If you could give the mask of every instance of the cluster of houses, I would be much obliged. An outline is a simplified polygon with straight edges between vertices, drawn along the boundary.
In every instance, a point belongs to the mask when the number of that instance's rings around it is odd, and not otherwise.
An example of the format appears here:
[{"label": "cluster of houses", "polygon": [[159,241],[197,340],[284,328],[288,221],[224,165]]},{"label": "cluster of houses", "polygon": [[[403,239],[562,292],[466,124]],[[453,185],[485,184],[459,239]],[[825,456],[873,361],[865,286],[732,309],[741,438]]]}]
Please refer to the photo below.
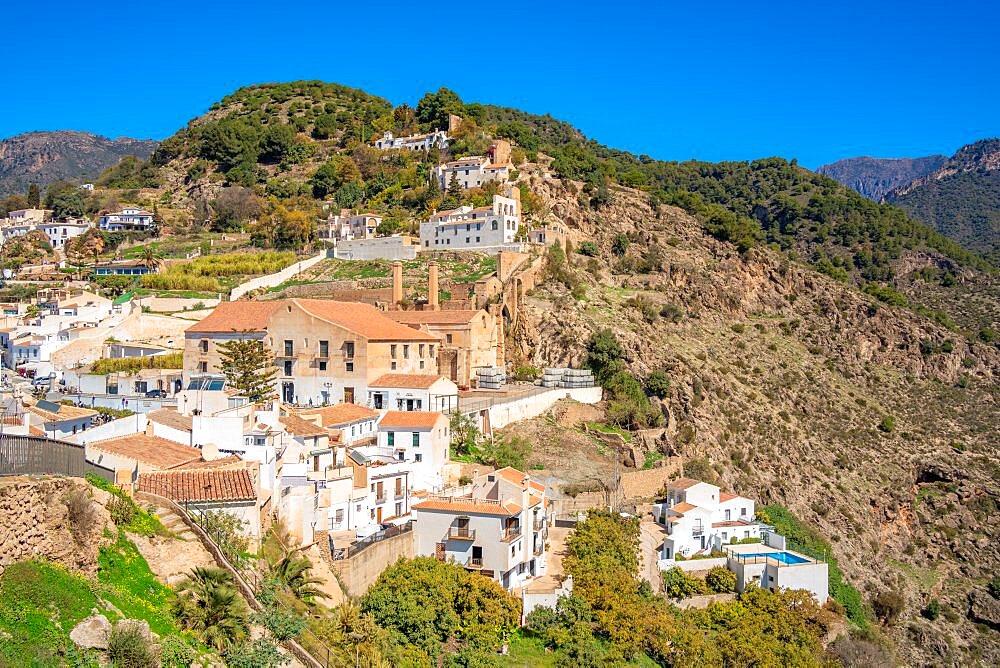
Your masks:
[{"label": "cluster of houses", "polygon": [[[0,219],[0,244],[17,237],[24,236],[33,231],[39,231],[45,234],[53,248],[60,251],[64,250],[69,242],[95,226],[92,222],[84,218],[69,217],[59,220],[53,220],[53,211],[48,209],[28,208],[9,212],[5,218]],[[126,207],[119,211],[101,215],[98,220],[98,228],[111,232],[122,231],[153,231],[156,227],[153,214],[136,207]]]}]

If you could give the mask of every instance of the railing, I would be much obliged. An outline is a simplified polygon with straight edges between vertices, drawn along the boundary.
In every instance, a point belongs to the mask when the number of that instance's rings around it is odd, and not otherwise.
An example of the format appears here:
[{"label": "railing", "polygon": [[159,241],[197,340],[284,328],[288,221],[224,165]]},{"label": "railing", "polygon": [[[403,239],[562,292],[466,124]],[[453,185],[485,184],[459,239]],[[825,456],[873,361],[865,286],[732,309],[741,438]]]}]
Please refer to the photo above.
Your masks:
[{"label": "railing", "polygon": [[695,536],[702,536],[704,533],[704,529],[702,525],[697,525],[693,528],[692,535]]},{"label": "railing", "polygon": [[376,497],[376,504],[384,504],[387,500],[387,496],[383,494]]},{"label": "railing", "polygon": [[466,563],[466,568],[470,569],[474,569],[478,570],[483,568],[483,559],[480,557],[470,557]]},{"label": "railing", "polygon": [[401,500],[405,498],[405,492],[401,491],[398,491],[394,493],[394,500]]},{"label": "railing", "polygon": [[334,560],[340,560],[350,558],[356,555],[381,541],[412,531],[414,522],[410,521],[405,524],[391,527],[377,532],[345,548],[334,548],[333,537],[328,537],[330,544],[331,553]]},{"label": "railing", "polygon": [[81,477],[92,474],[110,482],[114,482],[114,471],[99,466],[85,460],[85,446],[75,443],[42,437],[0,434],[0,475],[53,474]]},{"label": "railing", "polygon": [[520,537],[522,534],[521,529],[518,525],[517,527],[509,527],[501,532],[500,540],[503,542],[509,542],[515,539]]},{"label": "railing", "polygon": [[533,522],[533,527],[534,531],[541,531],[546,525],[546,520],[543,516],[539,518],[535,518]]},{"label": "railing", "polygon": [[533,553],[535,556],[539,556],[543,554],[544,550],[544,543],[537,543],[533,549]]},{"label": "railing", "polygon": [[476,538],[476,530],[462,527],[449,527],[448,532],[448,539],[457,540],[469,540],[474,541]]}]

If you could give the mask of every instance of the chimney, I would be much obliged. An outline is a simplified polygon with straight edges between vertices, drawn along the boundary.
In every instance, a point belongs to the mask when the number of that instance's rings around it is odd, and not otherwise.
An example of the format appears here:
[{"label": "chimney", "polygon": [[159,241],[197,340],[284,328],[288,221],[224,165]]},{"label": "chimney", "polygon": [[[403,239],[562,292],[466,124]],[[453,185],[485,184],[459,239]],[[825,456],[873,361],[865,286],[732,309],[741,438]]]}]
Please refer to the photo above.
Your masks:
[{"label": "chimney", "polygon": [[398,260],[392,263],[392,301],[391,310],[399,310],[399,304],[403,298],[403,283],[402,262]]},{"label": "chimney", "polygon": [[436,260],[432,260],[429,264],[428,291],[428,310],[439,310],[438,279],[438,264]]}]

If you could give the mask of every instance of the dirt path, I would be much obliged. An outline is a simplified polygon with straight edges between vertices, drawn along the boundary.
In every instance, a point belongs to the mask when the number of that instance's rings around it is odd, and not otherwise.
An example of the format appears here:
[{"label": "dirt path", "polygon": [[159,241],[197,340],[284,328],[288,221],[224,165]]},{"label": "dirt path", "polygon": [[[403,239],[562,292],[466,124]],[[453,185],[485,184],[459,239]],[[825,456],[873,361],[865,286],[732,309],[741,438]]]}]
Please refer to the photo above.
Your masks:
[{"label": "dirt path", "polygon": [[127,535],[135,544],[139,552],[148,563],[150,568],[159,580],[170,586],[174,586],[186,576],[193,568],[201,566],[216,566],[214,559],[180,517],[168,508],[157,506],[152,511],[176,537],[168,538],[159,536],[147,537],[131,534]]},{"label": "dirt path", "polygon": [[661,575],[657,564],[660,556],[660,552],[666,535],[664,529],[658,524],[649,519],[643,518],[640,525],[640,572],[643,578],[649,581],[655,591],[659,591],[661,584]]}]

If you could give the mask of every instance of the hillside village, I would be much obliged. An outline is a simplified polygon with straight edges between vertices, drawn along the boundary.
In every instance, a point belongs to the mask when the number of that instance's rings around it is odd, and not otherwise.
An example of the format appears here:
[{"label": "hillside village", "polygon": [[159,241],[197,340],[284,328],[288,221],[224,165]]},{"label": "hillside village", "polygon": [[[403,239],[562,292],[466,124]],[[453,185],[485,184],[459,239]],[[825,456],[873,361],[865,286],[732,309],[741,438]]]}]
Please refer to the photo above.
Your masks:
[{"label": "hillside village", "polygon": [[[491,595],[516,607],[510,630],[483,643],[489,660],[514,654],[511,665],[534,665],[518,654],[525,639],[570,657],[563,640],[541,640],[574,614],[565,608],[585,600],[595,628],[605,628],[599,598],[622,588],[651,624],[632,645],[611,634],[601,640],[608,665],[672,664],[682,650],[663,634],[686,611],[724,611],[726,605],[774,606],[771,616],[801,614],[803,656],[836,660],[863,649],[876,663],[893,655],[871,626],[893,622],[905,605],[871,584],[878,567],[845,560],[844,548],[784,507],[794,501],[831,533],[824,498],[858,483],[854,472],[804,481],[779,451],[790,440],[847,472],[846,455],[824,451],[820,433],[796,433],[799,417],[825,404],[863,439],[890,438],[896,427],[892,412],[837,380],[835,396],[787,397],[779,415],[759,415],[761,398],[730,379],[765,372],[715,349],[732,337],[767,357],[809,358],[784,339],[810,317],[793,311],[819,301],[838,323],[808,321],[811,356],[831,339],[844,356],[821,363],[801,362],[804,377],[840,373],[860,379],[878,365],[912,368],[930,381],[970,386],[986,407],[1000,354],[981,331],[967,338],[917,312],[878,314],[880,300],[765,250],[737,254],[730,238],[693,227],[690,211],[650,201],[643,189],[559,178],[555,165],[518,132],[490,133],[454,110],[439,110],[434,123],[416,123],[408,106],[385,112],[398,123],[357,136],[329,101],[309,132],[329,154],[299,191],[286,182],[302,166],[288,154],[253,165],[261,179],[238,185],[247,163],[211,164],[177,146],[227,118],[217,109],[160,146],[149,163],[160,170],[156,184],[117,189],[108,173],[94,184],[63,184],[0,219],[4,280],[0,474],[85,473],[110,505],[122,497],[169,525],[234,579],[251,609],[272,609],[261,582],[276,566],[264,557],[279,544],[286,565],[295,558],[314,591],[289,605],[305,626],[284,637],[262,622],[286,661],[330,667],[333,637],[348,658],[389,656],[341,628],[324,636],[324,614],[362,604],[374,620],[375,599],[404,581],[422,582],[406,564],[447,565],[496,583]],[[967,500],[988,497],[991,483],[922,463],[913,487],[932,500],[964,488]],[[344,180],[352,162],[391,165],[411,181],[395,202],[356,194],[378,177]],[[992,634],[1000,620],[983,587],[974,586],[972,608],[953,621]],[[753,472],[739,439],[769,439],[766,457],[783,475]],[[947,430],[977,450],[991,430],[986,424]],[[954,593],[921,588],[920,615]],[[727,407],[722,425],[696,413],[702,401]],[[870,318],[882,341],[847,341]],[[761,425],[774,432],[751,435],[728,400]],[[240,113],[260,110],[252,91],[240,91]],[[709,285],[704,277],[711,262],[727,284]],[[987,562],[962,575],[980,583]],[[152,548],[135,539],[153,569]],[[715,373],[728,359],[737,373]],[[753,263],[752,277],[734,268]],[[212,227],[229,214],[234,225]]]}]

